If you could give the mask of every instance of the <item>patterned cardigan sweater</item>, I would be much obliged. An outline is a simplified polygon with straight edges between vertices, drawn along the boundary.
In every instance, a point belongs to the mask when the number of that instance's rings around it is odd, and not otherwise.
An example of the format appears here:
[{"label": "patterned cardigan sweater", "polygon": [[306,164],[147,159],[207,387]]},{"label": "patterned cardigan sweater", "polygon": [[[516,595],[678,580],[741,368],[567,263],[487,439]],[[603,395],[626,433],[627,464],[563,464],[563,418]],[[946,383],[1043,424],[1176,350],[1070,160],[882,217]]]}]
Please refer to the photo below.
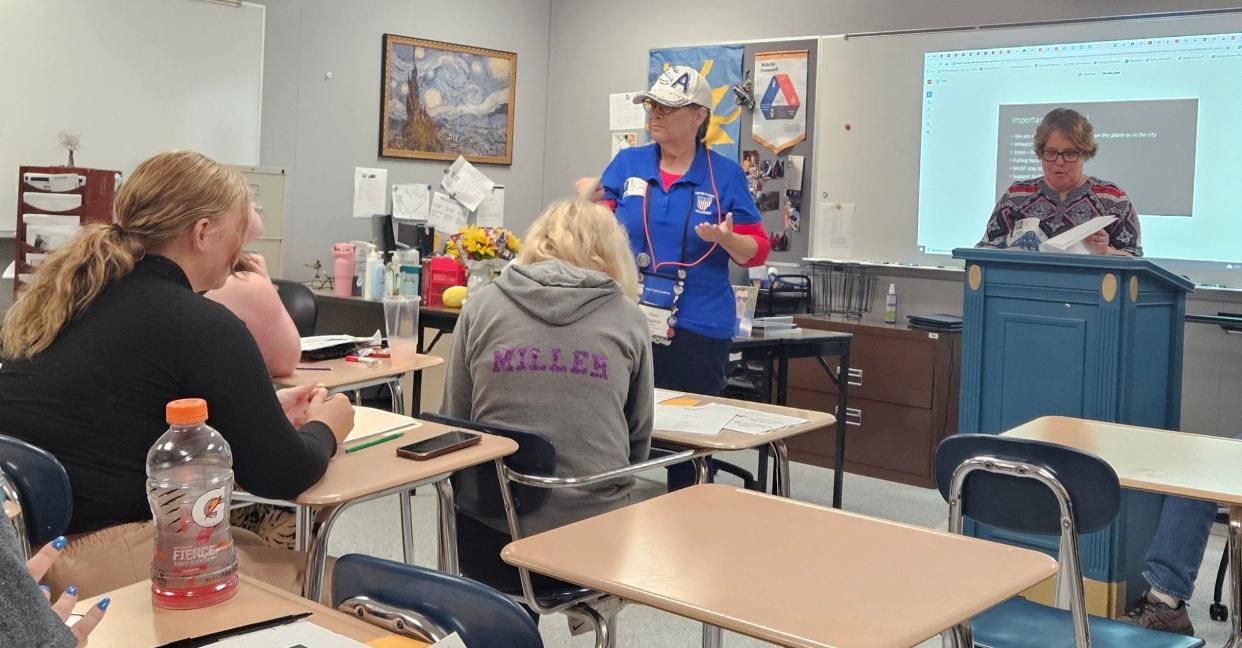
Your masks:
[{"label": "patterned cardigan sweater", "polygon": [[1027,218],[1039,218],[1040,228],[1046,237],[1050,238],[1097,216],[1114,215],[1118,220],[1107,228],[1111,247],[1142,257],[1139,222],[1134,208],[1127,195],[1115,184],[1090,176],[1087,183],[1071,191],[1064,200],[1041,177],[1012,184],[999,201],[989,219],[984,236],[976,247],[1005,248],[1018,221]]}]

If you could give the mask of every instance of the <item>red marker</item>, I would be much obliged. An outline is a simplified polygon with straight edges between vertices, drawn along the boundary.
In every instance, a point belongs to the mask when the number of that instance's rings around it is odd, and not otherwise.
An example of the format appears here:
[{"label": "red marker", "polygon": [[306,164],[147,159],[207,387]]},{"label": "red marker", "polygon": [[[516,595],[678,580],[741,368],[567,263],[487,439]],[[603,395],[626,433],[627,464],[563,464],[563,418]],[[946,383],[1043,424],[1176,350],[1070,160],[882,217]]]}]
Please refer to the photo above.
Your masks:
[{"label": "red marker", "polygon": [[369,365],[375,365],[379,364],[379,361],[371,358],[357,356],[355,355],[347,355],[345,358],[347,362],[361,363]]}]

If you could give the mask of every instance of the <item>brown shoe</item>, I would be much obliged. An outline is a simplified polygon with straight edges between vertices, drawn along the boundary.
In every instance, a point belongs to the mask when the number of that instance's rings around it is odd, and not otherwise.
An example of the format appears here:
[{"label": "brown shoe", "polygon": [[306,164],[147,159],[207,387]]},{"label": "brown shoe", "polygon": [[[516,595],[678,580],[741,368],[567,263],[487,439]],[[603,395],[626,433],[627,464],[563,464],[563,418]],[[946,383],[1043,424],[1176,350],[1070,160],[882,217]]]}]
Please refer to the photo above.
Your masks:
[{"label": "brown shoe", "polygon": [[1145,628],[1191,636],[1195,635],[1185,602],[1180,602],[1176,609],[1145,594],[1127,612],[1122,620]]}]

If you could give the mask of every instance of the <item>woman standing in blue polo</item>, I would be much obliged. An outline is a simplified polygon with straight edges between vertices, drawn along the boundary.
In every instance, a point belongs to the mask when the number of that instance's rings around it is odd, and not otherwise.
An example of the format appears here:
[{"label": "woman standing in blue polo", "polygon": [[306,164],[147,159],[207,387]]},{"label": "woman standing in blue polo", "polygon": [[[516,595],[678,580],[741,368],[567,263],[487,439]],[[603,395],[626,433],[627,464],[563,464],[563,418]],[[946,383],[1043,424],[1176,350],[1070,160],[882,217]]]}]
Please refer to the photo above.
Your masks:
[{"label": "woman standing in blue polo", "polygon": [[631,249],[644,284],[640,304],[646,310],[653,339],[654,378],[656,387],[709,395],[718,394],[723,387],[725,366],[736,327],[736,304],[729,278],[729,261],[746,267],[764,264],[770,248],[742,168],[735,162],[711,151],[703,144],[713,101],[708,82],[693,68],[672,65],[657,79],[648,92],[638,94],[633,101],[644,104],[652,144],[620,151],[599,179],[604,198],[628,233]]}]

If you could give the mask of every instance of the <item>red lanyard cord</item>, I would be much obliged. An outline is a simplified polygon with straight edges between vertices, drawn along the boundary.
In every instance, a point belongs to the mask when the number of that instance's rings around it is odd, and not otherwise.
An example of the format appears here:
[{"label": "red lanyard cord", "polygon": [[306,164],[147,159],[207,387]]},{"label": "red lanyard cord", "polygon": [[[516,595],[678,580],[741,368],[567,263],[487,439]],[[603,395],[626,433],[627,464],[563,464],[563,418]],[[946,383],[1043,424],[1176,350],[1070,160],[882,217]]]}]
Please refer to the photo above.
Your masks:
[{"label": "red lanyard cord", "polygon": [[[642,207],[644,231],[647,248],[651,251],[652,261],[652,271],[657,273],[661,266],[676,266],[688,268],[696,266],[706,259],[720,244],[714,243],[703,255],[693,262],[689,263],[674,261],[656,262],[654,248],[649,230],[647,196],[649,188],[644,192]],[[717,215],[717,226],[722,222],[720,201],[709,150],[705,148],[705,152]]]}]

